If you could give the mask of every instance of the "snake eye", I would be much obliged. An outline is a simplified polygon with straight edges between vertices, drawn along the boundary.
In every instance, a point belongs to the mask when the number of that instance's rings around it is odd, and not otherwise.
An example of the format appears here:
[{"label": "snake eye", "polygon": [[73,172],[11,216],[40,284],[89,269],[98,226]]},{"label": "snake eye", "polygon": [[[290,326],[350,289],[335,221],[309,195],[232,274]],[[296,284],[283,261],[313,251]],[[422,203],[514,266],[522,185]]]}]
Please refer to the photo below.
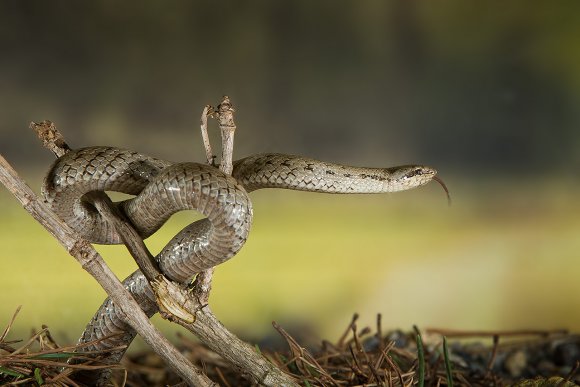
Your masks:
[{"label": "snake eye", "polygon": [[406,174],[406,177],[409,178],[416,176],[421,175],[423,174],[423,170],[421,168],[417,168],[412,170]]}]

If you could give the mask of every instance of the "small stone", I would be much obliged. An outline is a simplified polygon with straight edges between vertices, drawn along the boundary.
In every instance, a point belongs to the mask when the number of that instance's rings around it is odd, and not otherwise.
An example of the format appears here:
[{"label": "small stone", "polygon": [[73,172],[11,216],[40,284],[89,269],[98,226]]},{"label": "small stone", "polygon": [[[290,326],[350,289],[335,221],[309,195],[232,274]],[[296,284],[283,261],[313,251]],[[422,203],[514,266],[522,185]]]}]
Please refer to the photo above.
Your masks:
[{"label": "small stone", "polygon": [[504,365],[504,367],[509,373],[513,377],[519,377],[527,366],[527,357],[524,351],[519,350],[509,354],[506,358]]},{"label": "small stone", "polygon": [[556,366],[550,361],[548,360],[541,360],[536,366],[536,368],[540,375],[550,375],[555,373]]},{"label": "small stone", "polygon": [[363,341],[363,348],[365,352],[371,352],[377,350],[381,344],[381,340],[378,339],[376,335],[374,335],[367,338]]},{"label": "small stone", "polygon": [[554,359],[556,364],[562,366],[573,366],[576,361],[580,361],[580,346],[578,343],[570,342],[559,344],[555,349],[554,354]]}]

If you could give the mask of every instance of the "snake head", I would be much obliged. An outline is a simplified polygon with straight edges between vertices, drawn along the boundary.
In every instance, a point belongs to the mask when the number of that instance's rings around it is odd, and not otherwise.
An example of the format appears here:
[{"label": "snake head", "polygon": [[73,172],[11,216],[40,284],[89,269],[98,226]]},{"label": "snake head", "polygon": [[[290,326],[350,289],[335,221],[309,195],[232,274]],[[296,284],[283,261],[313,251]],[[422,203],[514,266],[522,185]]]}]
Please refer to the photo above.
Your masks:
[{"label": "snake head", "polygon": [[418,187],[426,184],[432,180],[438,172],[431,167],[416,165],[408,165],[406,166],[402,166],[391,168],[389,168],[390,177],[390,181],[393,191],[402,191]]},{"label": "snake head", "polygon": [[447,196],[448,204],[451,205],[451,199],[449,191],[443,180],[436,176],[437,172],[435,169],[427,166],[411,165],[407,166],[403,166],[392,168],[390,169],[392,189],[394,191],[400,191],[415,188],[426,184],[432,180],[436,181],[444,190]]}]

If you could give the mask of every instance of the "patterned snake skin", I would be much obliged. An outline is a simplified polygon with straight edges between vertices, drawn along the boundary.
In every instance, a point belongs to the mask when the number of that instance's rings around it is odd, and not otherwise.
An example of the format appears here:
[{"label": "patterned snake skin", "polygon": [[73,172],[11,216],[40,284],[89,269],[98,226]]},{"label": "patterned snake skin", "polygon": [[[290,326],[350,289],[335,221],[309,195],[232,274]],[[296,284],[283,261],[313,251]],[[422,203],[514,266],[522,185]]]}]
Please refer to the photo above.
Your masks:
[{"label": "patterned snake skin", "polygon": [[[189,225],[176,235],[156,257],[162,272],[173,281],[186,284],[198,273],[222,263],[232,257],[240,250],[248,236],[252,220],[252,205],[247,193],[262,188],[274,188],[333,193],[380,193],[406,190],[426,184],[435,177],[436,170],[423,166],[406,166],[382,169],[343,166],[297,156],[277,154],[265,154],[248,157],[235,162],[232,176],[228,176],[212,166],[194,163],[172,163],[135,152],[111,147],[91,147],[69,152],[55,162],[48,173],[42,190],[45,200],[60,217],[83,237],[93,243],[104,244],[117,244],[122,242],[114,228],[99,213],[91,203],[91,199],[105,191],[117,191],[137,196],[117,204],[143,238],[148,237],[163,225],[171,215],[182,210],[195,209],[206,217]],[[87,327],[79,341],[84,343],[111,336],[95,345],[85,347],[86,352],[127,345],[133,340],[135,333],[123,320],[116,306],[107,298]],[[141,272],[137,270],[123,282],[148,316],[157,313],[154,295]],[[117,351],[110,357],[110,361],[119,361],[125,351]]]}]

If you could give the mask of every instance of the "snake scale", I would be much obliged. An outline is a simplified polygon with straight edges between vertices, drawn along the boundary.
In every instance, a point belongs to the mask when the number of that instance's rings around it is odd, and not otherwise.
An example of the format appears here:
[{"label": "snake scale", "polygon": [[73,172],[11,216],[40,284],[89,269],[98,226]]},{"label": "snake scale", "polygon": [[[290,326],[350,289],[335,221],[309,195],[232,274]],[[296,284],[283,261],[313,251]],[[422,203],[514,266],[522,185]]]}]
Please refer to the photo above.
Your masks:
[{"label": "snake scale", "polygon": [[[102,217],[91,203],[92,198],[106,191],[117,191],[136,196],[115,204],[126,216],[143,238],[150,236],[178,211],[192,209],[202,213],[206,218],[193,222],[177,234],[155,258],[163,273],[173,281],[188,283],[198,273],[222,263],[235,255],[247,239],[252,221],[252,205],[247,193],[262,188],[273,188],[332,193],[380,193],[406,190],[421,186],[436,178],[434,168],[419,165],[388,168],[361,168],[328,163],[299,156],[279,154],[264,154],[252,156],[234,162],[232,177],[212,166],[190,162],[175,163],[154,158],[137,152],[111,147],[89,147],[69,152],[55,161],[48,173],[42,191],[46,202],[69,226],[90,242],[100,244],[119,244],[122,240],[112,225]],[[136,334],[125,322],[113,302],[107,299],[88,324],[80,340],[85,343],[108,337],[98,343],[84,347],[84,351],[96,351],[130,344]],[[147,315],[151,316],[158,311],[151,288],[140,271],[136,271],[123,281]],[[115,351],[109,361],[118,361],[125,351]]]}]

